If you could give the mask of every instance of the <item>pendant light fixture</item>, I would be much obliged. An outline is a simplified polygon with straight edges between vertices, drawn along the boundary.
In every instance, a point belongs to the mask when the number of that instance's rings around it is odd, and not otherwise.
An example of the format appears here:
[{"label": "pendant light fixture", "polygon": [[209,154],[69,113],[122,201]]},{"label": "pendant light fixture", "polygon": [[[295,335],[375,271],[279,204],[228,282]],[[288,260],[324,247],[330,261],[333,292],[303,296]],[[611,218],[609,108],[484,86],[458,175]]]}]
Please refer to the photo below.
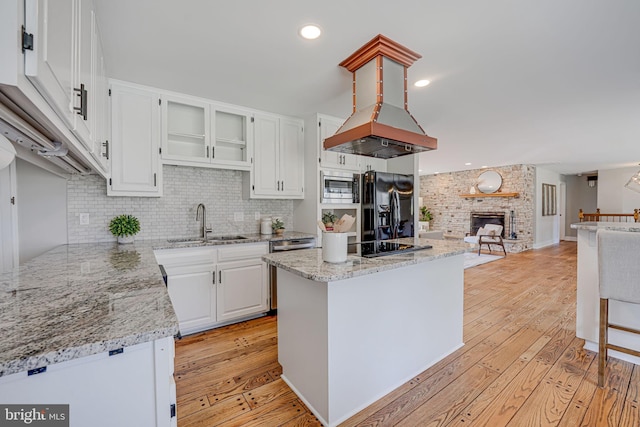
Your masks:
[{"label": "pendant light fixture", "polygon": [[632,176],[625,186],[625,187],[629,189],[640,193],[640,171],[638,172]]}]

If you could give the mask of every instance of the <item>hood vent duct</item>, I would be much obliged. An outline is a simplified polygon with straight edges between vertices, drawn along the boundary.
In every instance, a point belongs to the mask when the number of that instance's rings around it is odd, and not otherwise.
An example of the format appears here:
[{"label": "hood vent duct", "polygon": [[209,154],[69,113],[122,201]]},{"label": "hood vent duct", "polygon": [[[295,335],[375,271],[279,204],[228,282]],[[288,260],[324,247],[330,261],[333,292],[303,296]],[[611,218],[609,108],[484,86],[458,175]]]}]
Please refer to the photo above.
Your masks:
[{"label": "hood vent duct", "polygon": [[437,139],[427,135],[408,110],[407,97],[407,68],[422,56],[414,52],[382,35],[378,35],[342,62],[338,64],[353,73],[353,112],[336,134],[324,140],[324,150],[382,158],[385,159],[437,149]]}]

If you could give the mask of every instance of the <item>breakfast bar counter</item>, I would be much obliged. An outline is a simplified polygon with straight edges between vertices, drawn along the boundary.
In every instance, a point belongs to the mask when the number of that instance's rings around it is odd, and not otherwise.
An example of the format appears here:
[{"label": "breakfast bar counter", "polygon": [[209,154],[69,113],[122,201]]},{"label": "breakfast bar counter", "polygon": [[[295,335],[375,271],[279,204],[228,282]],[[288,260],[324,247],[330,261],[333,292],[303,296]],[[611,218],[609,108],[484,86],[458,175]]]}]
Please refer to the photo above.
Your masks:
[{"label": "breakfast bar counter", "polygon": [[[572,223],[571,228],[578,230],[577,300],[576,313],[576,336],[585,340],[585,348],[592,351],[598,352],[599,335],[599,300],[598,255],[596,234],[599,229],[630,232],[640,232],[640,223],[592,222]],[[640,329],[640,309],[638,305],[611,300],[609,308],[610,322],[631,328]],[[634,349],[640,351],[640,340],[637,335],[615,329],[609,329],[609,342]],[[609,355],[619,359],[629,361],[636,364],[640,364],[640,358],[613,350],[609,350]]]},{"label": "breakfast bar counter", "polygon": [[344,264],[330,264],[322,261],[321,249],[310,249],[262,256],[264,261],[278,268],[278,357],[283,369],[282,377],[324,425],[335,426],[411,379],[463,345],[463,255],[467,248],[464,244],[449,241],[409,238],[398,241],[420,246],[433,245],[431,249],[372,258],[350,255]]}]

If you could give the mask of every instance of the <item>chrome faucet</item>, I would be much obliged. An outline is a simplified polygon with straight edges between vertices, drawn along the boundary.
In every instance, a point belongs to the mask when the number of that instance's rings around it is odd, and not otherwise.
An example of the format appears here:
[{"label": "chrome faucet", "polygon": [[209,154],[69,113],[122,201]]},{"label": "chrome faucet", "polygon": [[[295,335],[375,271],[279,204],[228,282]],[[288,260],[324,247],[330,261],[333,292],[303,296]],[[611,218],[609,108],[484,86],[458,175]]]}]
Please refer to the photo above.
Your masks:
[{"label": "chrome faucet", "polygon": [[[212,229],[206,227],[206,209],[204,204],[200,203],[197,207],[196,212],[196,221],[201,220],[201,229],[202,237],[206,242],[207,240],[207,233],[212,231]],[[200,211],[202,211],[202,214],[200,218],[200,215]]]}]

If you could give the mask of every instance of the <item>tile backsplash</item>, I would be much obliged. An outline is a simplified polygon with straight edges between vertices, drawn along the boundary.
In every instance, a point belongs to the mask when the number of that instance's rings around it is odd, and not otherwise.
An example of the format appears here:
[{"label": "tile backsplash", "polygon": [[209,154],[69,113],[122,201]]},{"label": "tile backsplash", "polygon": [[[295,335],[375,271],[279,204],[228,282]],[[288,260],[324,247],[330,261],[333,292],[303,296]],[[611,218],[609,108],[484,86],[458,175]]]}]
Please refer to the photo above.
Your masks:
[{"label": "tile backsplash", "polygon": [[[271,216],[278,216],[282,218],[286,228],[291,229],[293,221],[293,200],[258,200],[244,199],[242,195],[242,174],[247,172],[230,170],[184,167],[163,165],[164,196],[159,198],[139,197],[107,197],[106,192],[106,179],[96,175],[83,176],[73,175],[67,183],[68,211],[68,243],[79,243],[109,241],[115,240],[108,229],[108,223],[115,215],[130,214],[140,219],[141,229],[136,239],[160,239],[198,236],[200,222],[196,220],[196,208],[199,203],[206,205],[207,223],[213,228],[213,234],[259,233],[259,220],[255,220],[255,215],[258,211],[262,217]],[[80,225],[80,214],[89,214],[89,225]],[[243,213],[243,221],[235,221],[235,213]]]}]

